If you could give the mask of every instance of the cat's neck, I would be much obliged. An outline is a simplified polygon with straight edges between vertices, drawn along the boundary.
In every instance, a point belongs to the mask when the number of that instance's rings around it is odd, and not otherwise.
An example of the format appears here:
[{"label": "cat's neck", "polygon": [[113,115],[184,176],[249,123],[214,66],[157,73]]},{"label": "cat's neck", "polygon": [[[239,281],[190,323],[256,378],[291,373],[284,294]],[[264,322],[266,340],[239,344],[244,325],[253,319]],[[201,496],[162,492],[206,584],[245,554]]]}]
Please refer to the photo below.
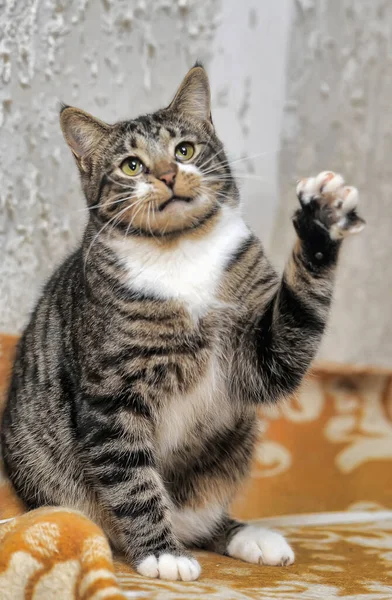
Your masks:
[{"label": "cat's neck", "polygon": [[234,252],[250,234],[238,208],[224,207],[213,228],[202,236],[192,236],[181,238],[174,244],[167,245],[154,238],[131,237],[120,239],[107,239],[106,243],[127,272],[126,282],[130,289],[166,300],[172,299],[182,301],[195,318],[202,316],[215,300],[220,279],[225,268]]}]

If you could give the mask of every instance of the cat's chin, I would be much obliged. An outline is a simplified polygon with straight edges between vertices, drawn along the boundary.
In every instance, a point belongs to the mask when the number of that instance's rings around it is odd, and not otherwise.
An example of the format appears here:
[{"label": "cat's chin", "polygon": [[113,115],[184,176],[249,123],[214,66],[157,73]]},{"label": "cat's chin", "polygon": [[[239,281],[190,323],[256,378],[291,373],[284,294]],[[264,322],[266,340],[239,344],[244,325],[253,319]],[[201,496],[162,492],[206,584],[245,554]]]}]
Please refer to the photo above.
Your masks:
[{"label": "cat's chin", "polygon": [[192,197],[178,196],[174,196],[169,199],[160,204],[160,205],[157,209],[158,212],[173,210],[177,210],[182,208],[186,205],[192,204],[196,200]]},{"label": "cat's chin", "polygon": [[142,216],[143,222],[138,226],[151,231],[158,236],[163,232],[166,235],[182,232],[190,228],[196,229],[198,225],[207,221],[216,214],[215,203],[208,196],[201,194],[194,197],[186,196],[173,196],[172,198],[164,200],[160,205],[156,207],[153,213],[147,214],[146,222],[144,222],[144,215]]}]

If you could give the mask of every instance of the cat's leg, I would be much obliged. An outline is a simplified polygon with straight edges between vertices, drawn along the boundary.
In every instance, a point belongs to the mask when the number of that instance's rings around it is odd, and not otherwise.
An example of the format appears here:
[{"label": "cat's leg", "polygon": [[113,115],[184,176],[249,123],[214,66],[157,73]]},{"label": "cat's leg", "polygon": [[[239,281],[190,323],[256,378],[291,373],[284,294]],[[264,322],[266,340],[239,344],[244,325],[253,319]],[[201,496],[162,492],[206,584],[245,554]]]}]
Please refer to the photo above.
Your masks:
[{"label": "cat's leg", "polygon": [[127,410],[121,407],[127,400],[96,395],[86,399],[83,419],[78,428],[84,450],[87,473],[90,481],[94,482],[98,501],[109,519],[110,525],[104,529],[116,546],[123,551],[129,561],[141,575],[154,578],[189,581],[197,579],[201,570],[199,564],[175,535],[171,521],[171,503],[158,471],[153,440],[153,430],[148,408],[140,397],[128,400],[134,410]]},{"label": "cat's leg", "polygon": [[208,550],[221,554],[230,556],[250,563],[275,566],[284,566],[291,565],[294,561],[294,553],[287,541],[280,533],[262,527],[257,525],[242,523],[224,515],[219,523],[213,531],[211,537],[200,543],[200,546]]},{"label": "cat's leg", "polygon": [[233,396],[254,403],[275,401],[293,392],[301,381],[318,349],[326,324],[331,302],[337,261],[342,238],[360,231],[364,226],[364,222],[357,214],[358,191],[353,187],[345,186],[342,177],[332,172],[322,172],[318,176],[300,181],[297,187],[297,195],[301,206],[294,215],[294,224],[298,237],[281,279],[276,277],[264,258],[263,268],[266,274],[255,281],[251,271],[246,266],[248,252],[239,253],[236,264],[231,269],[231,273],[249,272],[249,294],[242,293],[242,302],[246,304],[251,317],[246,316],[246,322],[239,321],[237,331],[232,338],[233,355],[231,383]]}]

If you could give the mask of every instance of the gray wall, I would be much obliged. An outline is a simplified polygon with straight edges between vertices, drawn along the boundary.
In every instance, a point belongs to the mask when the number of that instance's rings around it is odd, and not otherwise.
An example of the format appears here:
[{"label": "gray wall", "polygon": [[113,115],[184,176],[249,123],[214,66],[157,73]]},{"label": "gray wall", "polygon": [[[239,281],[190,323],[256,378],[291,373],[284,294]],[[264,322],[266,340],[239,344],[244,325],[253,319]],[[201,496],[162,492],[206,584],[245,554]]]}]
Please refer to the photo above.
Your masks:
[{"label": "gray wall", "polygon": [[[197,58],[205,61],[211,76],[215,123],[233,159],[262,154],[254,159],[237,163],[247,211],[259,234],[269,240],[277,202],[276,168],[284,98],[284,66],[291,0],[274,1],[242,0],[240,8],[236,0],[133,0],[61,0],[4,0],[0,7],[0,331],[20,331],[43,283],[53,268],[77,243],[86,214],[75,165],[61,135],[58,122],[59,100],[76,105],[110,122],[152,110],[169,102],[184,74]],[[241,174],[249,172],[251,176],[245,180]]]},{"label": "gray wall", "polygon": [[287,86],[282,135],[282,150],[279,166],[281,204],[273,235],[272,246],[274,257],[282,265],[292,244],[293,234],[289,219],[295,207],[294,183],[297,178],[329,169],[343,173],[348,183],[356,185],[360,190],[361,212],[367,222],[367,227],[359,236],[346,241],[339,268],[335,301],[328,333],[318,357],[332,361],[391,367],[392,361],[392,129],[392,3],[384,0],[297,0],[294,10],[287,65]]},{"label": "gray wall", "polygon": [[58,122],[59,99],[85,109],[110,122],[152,110],[169,102],[183,75],[197,58],[204,60],[211,76],[215,123],[232,159],[250,158],[235,163],[243,194],[246,216],[269,248],[276,262],[282,267],[293,239],[290,217],[296,205],[294,190],[296,179],[328,168],[343,172],[349,182],[359,187],[368,227],[360,237],[347,242],[340,265],[336,298],[330,328],[320,355],[322,359],[390,366],[392,353],[392,319],[389,296],[392,285],[392,230],[391,179],[392,121],[390,106],[392,94],[391,55],[392,3],[383,0],[223,0],[0,0],[0,331],[20,331],[47,276],[58,262],[77,244],[86,215],[75,166],[60,133]]}]

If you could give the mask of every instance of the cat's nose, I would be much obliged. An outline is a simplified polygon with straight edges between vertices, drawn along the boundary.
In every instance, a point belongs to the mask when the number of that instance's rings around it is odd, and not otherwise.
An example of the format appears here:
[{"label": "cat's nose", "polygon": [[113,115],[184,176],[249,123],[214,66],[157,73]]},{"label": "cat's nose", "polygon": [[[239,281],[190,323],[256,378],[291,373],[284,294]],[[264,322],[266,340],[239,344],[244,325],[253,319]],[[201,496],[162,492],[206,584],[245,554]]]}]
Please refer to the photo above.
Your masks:
[{"label": "cat's nose", "polygon": [[164,182],[167,186],[172,188],[174,184],[176,176],[176,172],[174,170],[161,174],[163,175],[160,175],[159,179]]}]

